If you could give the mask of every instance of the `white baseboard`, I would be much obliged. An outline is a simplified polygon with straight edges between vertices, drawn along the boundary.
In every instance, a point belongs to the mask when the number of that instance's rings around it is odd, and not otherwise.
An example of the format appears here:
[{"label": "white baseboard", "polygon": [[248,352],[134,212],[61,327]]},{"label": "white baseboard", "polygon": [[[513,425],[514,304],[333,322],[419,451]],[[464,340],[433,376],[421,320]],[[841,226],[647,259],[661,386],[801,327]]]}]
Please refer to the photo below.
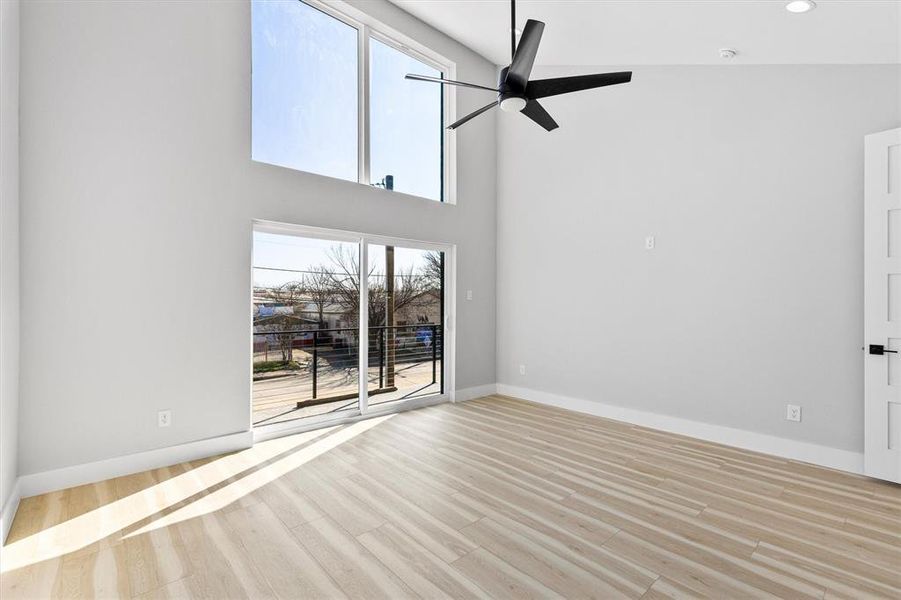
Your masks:
[{"label": "white baseboard", "polygon": [[490,395],[497,393],[497,384],[486,384],[483,385],[460,389],[455,392],[453,399],[454,402],[459,402],[466,401]]},{"label": "white baseboard", "polygon": [[[20,476],[16,485],[16,506],[19,496],[23,498],[153,469],[251,447],[254,442],[254,431],[246,431],[209,439],[82,464]],[[490,384],[457,390],[454,399],[456,401],[468,400],[496,393],[496,385]],[[7,507],[5,505],[3,513],[5,518]],[[11,511],[11,515],[15,514],[14,506]],[[8,526],[4,517],[3,525]]]},{"label": "white baseboard", "polygon": [[251,431],[245,431],[213,438],[87,463],[36,473],[20,476],[17,483],[19,494],[23,498],[131,474],[234,451],[248,448],[253,445],[253,435]]},{"label": "white baseboard", "polygon": [[[489,384],[456,390],[454,401],[461,402],[497,393],[534,402],[621,421],[735,447],[859,474],[863,473],[863,454],[754,432],[575,398],[503,384]],[[41,494],[224,453],[248,448],[253,445],[253,431],[246,431],[209,439],[37,473],[19,476],[0,514],[0,541],[5,541],[20,499]]]},{"label": "white baseboard", "polygon": [[0,511],[0,547],[4,544],[6,540],[19,504],[21,496],[20,491],[20,480],[16,478],[11,491]]},{"label": "white baseboard", "polygon": [[625,422],[726,445],[858,474],[863,474],[864,454],[730,427],[717,425],[570,397],[504,384],[497,384],[497,393],[534,402]]}]

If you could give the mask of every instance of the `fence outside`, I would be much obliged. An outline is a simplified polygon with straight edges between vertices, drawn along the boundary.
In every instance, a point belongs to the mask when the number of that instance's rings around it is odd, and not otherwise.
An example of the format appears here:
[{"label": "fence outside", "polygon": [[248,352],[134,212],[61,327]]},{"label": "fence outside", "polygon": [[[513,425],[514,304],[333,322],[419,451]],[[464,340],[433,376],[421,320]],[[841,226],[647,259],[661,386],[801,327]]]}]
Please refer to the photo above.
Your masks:
[{"label": "fence outside", "polygon": [[[359,332],[357,328],[325,328],[321,329],[303,329],[254,333],[254,382],[291,377],[292,388],[308,388],[309,394],[301,392],[295,407],[300,408],[355,397],[357,392],[339,394],[331,393],[321,394],[321,379],[358,368]],[[370,395],[396,391],[395,378],[398,370],[412,366],[429,365],[431,372],[431,385],[441,382],[440,365],[442,360],[443,338],[441,325],[433,323],[369,327],[369,368],[378,370],[377,386],[370,385]]]}]

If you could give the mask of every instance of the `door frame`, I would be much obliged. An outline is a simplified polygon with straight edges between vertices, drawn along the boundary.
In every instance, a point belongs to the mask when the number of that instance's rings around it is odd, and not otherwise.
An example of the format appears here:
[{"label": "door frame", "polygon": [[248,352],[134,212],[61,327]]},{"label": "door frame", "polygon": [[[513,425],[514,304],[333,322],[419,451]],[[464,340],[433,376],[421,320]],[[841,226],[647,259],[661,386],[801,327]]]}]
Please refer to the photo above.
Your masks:
[{"label": "door frame", "polygon": [[[251,370],[248,410],[249,426],[256,442],[310,430],[347,423],[455,400],[455,380],[456,244],[409,239],[392,236],[255,219],[251,229],[251,277],[249,295],[251,305],[248,314],[252,315],[253,275],[253,232],[259,231],[276,234],[353,243],[359,244],[358,272],[361,300],[358,318],[359,328],[358,371],[358,409],[335,415],[326,414],[258,426],[253,426],[253,375]],[[444,273],[442,359],[443,393],[406,400],[396,400],[370,409],[368,401],[368,251],[371,245],[391,246],[444,253]],[[250,356],[253,357],[253,322],[250,318]]]}]

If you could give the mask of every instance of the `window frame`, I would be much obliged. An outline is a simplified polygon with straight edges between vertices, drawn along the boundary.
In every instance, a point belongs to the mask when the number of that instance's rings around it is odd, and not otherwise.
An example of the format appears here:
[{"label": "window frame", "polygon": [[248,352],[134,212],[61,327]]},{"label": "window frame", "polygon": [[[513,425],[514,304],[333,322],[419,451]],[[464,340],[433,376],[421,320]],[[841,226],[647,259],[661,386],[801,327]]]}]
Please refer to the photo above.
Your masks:
[{"label": "window frame", "polygon": [[[341,0],[296,0],[322,12],[357,30],[358,112],[358,132],[357,136],[358,164],[357,182],[372,188],[370,162],[371,155],[370,132],[370,39],[374,39],[441,72],[443,77],[452,80],[456,79],[456,64],[406,35],[389,27]],[[456,204],[456,138],[446,126],[456,120],[456,87],[442,84],[441,160],[441,198],[435,199],[420,196],[406,195],[441,204]],[[425,83],[421,85],[437,85]]]}]

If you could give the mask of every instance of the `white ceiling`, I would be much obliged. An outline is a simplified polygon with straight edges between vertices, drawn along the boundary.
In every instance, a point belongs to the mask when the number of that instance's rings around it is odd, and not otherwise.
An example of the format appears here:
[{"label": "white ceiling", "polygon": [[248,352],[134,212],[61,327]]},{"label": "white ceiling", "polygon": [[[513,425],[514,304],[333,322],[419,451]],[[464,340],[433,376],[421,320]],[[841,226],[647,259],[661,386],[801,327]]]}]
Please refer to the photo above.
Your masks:
[{"label": "white ceiling", "polygon": [[[729,64],[852,64],[901,62],[899,50],[901,0],[817,0],[818,8],[806,14],[787,13],[784,0],[518,0],[517,5],[517,25],[520,29],[529,17],[547,23],[536,64],[549,65],[725,64],[718,54],[720,48],[735,48],[739,54]],[[508,0],[390,0],[397,5],[501,66],[510,63],[509,4]]]}]

